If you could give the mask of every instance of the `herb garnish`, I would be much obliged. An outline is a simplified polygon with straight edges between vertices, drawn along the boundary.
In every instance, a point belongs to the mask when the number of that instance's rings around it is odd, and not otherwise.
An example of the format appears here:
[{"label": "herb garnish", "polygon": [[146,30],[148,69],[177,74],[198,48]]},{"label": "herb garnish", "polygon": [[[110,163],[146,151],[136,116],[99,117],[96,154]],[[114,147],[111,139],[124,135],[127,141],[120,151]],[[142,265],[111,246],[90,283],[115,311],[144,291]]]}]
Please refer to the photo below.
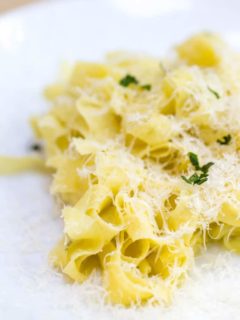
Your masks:
[{"label": "herb garnish", "polygon": [[214,96],[218,99],[220,99],[220,97],[219,93],[210,87],[208,85],[208,90],[214,95],[216,95]]},{"label": "herb garnish", "polygon": [[210,162],[202,166],[200,166],[199,162],[198,157],[197,155],[189,151],[188,156],[191,163],[194,167],[196,171],[199,171],[199,173],[196,172],[188,178],[184,176],[181,176],[182,179],[189,184],[196,185],[194,184],[200,185],[208,180],[208,172],[210,168],[214,163],[212,162]]},{"label": "herb garnish", "polygon": [[217,142],[222,145],[228,145],[231,141],[232,138],[230,134],[227,135],[222,137],[222,139],[217,139]]},{"label": "herb garnish", "polygon": [[34,144],[30,145],[30,149],[33,151],[40,152],[42,151],[42,146],[41,145],[37,143],[32,143]]},{"label": "herb garnish", "polygon": [[191,152],[189,152],[188,155],[189,159],[191,163],[195,168],[196,170],[200,170],[200,166],[199,162],[198,157],[197,155]]},{"label": "herb garnish", "polygon": [[119,84],[125,87],[127,87],[131,84],[137,84],[139,83],[137,79],[133,76],[129,74],[126,75],[126,76],[119,81]]},{"label": "herb garnish", "polygon": [[193,174],[193,175],[188,178],[184,176],[181,176],[183,180],[189,184],[196,185],[194,184],[200,185],[205,182],[207,181],[208,175],[208,174],[203,173],[199,175],[196,173]]},{"label": "herb garnish", "polygon": [[200,170],[205,174],[207,174],[211,166],[215,165],[214,164],[213,162],[210,162],[206,164],[201,167]]},{"label": "herb garnish", "polygon": [[146,85],[141,85],[141,87],[142,89],[150,91],[151,89],[151,85],[149,84],[144,84]]},{"label": "herb garnish", "polygon": [[151,85],[149,84],[140,85],[138,80],[133,76],[129,74],[126,75],[126,76],[119,81],[119,84],[124,87],[128,87],[130,84],[134,84],[138,85],[139,84],[141,89],[149,91],[151,90]]}]

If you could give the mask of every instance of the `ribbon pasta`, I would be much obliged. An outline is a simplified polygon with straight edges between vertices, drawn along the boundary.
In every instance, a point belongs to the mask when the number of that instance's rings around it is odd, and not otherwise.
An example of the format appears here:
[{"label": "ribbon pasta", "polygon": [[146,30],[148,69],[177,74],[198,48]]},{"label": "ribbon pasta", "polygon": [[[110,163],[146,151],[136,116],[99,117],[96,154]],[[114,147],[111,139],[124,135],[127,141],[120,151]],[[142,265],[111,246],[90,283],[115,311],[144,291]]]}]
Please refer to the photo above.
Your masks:
[{"label": "ribbon pasta", "polygon": [[[62,200],[63,206],[64,236],[50,254],[51,260],[70,280],[82,282],[96,269],[102,270],[103,284],[107,291],[109,302],[128,306],[134,303],[157,302],[163,304],[170,303],[174,291],[184,280],[194,261],[194,256],[199,253],[205,244],[211,241],[220,241],[228,250],[240,252],[240,162],[239,154],[240,58],[218,36],[200,33],[178,46],[174,58],[163,60],[161,66],[157,59],[123,53],[114,53],[109,55],[105,64],[87,63],[81,62],[76,64],[65,81],[47,88],[46,95],[53,105],[49,112],[32,120],[32,125],[37,137],[45,142],[46,165],[54,170],[51,192]],[[194,173],[188,158],[188,152],[194,152],[203,163],[210,161],[214,163],[206,180],[202,185],[187,184],[180,176]],[[228,134],[232,136],[231,144],[221,145],[217,141]],[[135,79],[132,83],[122,86],[120,81],[127,75],[133,75],[127,79]]]}]

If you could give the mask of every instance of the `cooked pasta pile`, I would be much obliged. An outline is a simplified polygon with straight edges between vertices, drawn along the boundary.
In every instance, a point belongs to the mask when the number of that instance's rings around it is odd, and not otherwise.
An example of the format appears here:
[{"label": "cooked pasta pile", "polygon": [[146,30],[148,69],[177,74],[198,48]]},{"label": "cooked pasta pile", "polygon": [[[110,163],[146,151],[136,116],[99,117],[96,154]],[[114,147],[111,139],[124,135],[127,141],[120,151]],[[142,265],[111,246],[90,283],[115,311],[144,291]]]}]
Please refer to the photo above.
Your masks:
[{"label": "cooked pasta pile", "polygon": [[134,303],[141,304],[147,301],[163,304],[170,303],[175,288],[181,285],[194,262],[194,257],[210,241],[219,241],[229,250],[240,253],[240,159],[239,155],[240,141],[240,56],[232,50],[216,35],[205,33],[194,36],[178,46],[169,59],[160,60],[140,55],[131,55],[123,52],[109,54],[104,64],[79,62],[74,66],[66,79],[47,88],[46,93],[52,104],[49,113],[31,120],[37,137],[45,142],[46,165],[54,170],[51,192],[61,203],[64,222],[64,235],[51,253],[51,260],[70,280],[82,282],[96,269],[101,270],[102,277],[108,300],[116,304],[130,305]]}]

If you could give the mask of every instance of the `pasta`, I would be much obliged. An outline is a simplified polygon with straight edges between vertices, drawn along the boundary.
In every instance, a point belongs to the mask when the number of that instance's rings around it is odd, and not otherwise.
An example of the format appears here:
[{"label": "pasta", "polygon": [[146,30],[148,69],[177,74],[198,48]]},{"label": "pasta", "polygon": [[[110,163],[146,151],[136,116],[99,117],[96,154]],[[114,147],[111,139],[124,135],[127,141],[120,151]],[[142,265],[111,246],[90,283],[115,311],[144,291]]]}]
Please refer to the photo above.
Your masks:
[{"label": "pasta", "polygon": [[42,159],[37,156],[14,157],[4,156],[0,156],[0,175],[4,175],[15,174],[19,172],[32,170],[39,171],[43,172],[46,171],[46,167],[44,162],[43,159]]},{"label": "pasta", "polygon": [[54,265],[73,281],[83,282],[94,270],[101,270],[103,284],[106,289],[108,302],[126,305],[150,303],[170,304],[175,289],[181,285],[194,262],[194,258],[208,242],[218,241],[231,251],[240,252],[240,159],[239,155],[240,62],[240,56],[231,49],[216,34],[202,33],[194,36],[176,47],[174,55],[161,61],[141,55],[133,55],[122,52],[109,54],[104,64],[80,62],[73,66],[65,80],[47,88],[45,93],[52,105],[49,113],[32,119],[32,126],[37,137],[43,140],[45,148],[46,165],[54,171],[51,192],[61,200],[64,225],[64,236],[52,251],[50,257]]}]

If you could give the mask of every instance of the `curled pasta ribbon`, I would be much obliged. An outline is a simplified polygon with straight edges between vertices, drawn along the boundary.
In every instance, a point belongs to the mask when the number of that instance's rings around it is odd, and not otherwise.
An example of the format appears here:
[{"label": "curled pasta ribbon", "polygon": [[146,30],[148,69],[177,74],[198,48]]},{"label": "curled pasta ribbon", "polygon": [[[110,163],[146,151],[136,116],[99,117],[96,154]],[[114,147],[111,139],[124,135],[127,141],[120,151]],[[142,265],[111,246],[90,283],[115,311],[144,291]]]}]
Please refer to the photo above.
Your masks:
[{"label": "curled pasta ribbon", "polygon": [[48,172],[48,171],[45,165],[45,161],[39,157],[35,156],[15,157],[0,156],[0,175],[6,175],[19,173],[25,171],[33,170],[35,171]]},{"label": "curled pasta ribbon", "polygon": [[65,232],[71,240],[89,239],[98,241],[101,247],[112,239],[115,235],[119,233],[122,228],[121,216],[113,205],[109,189],[101,185],[97,185],[90,188],[78,202],[75,207],[65,207],[63,211],[65,226]]},{"label": "curled pasta ribbon", "polygon": [[134,241],[132,241],[129,237],[123,244],[121,250],[122,256],[125,261],[134,263],[137,265],[143,261],[145,259],[149,252],[150,246],[150,241],[147,239],[141,239]]},{"label": "curled pasta ribbon", "polygon": [[218,217],[219,221],[232,226],[236,227],[240,227],[240,202],[236,204],[228,202],[224,202],[222,206],[221,210]]},{"label": "curled pasta ribbon", "polygon": [[170,292],[169,288],[167,288],[165,283],[159,278],[158,279],[154,278],[150,279],[145,276],[135,268],[129,263],[122,260],[118,250],[112,252],[108,257],[104,270],[104,284],[108,291],[110,300],[115,303],[122,303],[127,306],[128,306],[134,303],[142,303],[148,300],[153,297],[157,300],[158,296],[161,303],[169,303],[170,299]]},{"label": "curled pasta ribbon", "polygon": [[237,228],[233,227],[229,229],[228,233],[226,233],[223,239],[224,246],[229,250],[236,253],[240,253],[240,228]]},{"label": "curled pasta ribbon", "polygon": [[81,240],[76,243],[71,243],[67,247],[64,243],[64,239],[57,244],[57,245],[51,252],[49,256],[50,261],[54,266],[59,268],[64,274],[74,281],[83,282],[91,273],[95,269],[99,266],[99,259],[97,255],[99,248],[99,244],[95,241]]}]

